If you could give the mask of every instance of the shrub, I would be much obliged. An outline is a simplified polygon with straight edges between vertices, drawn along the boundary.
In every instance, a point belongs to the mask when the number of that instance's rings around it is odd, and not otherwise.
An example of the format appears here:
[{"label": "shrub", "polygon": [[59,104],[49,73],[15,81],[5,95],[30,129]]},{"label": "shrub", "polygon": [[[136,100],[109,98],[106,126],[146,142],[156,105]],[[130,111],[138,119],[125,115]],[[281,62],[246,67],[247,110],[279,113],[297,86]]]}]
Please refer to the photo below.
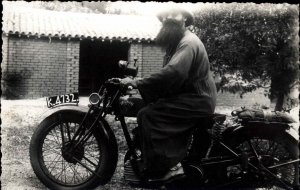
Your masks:
[{"label": "shrub", "polygon": [[[299,27],[299,9],[296,5],[284,4],[265,4],[243,3],[233,3],[227,4],[223,3],[211,4],[198,4],[199,8],[195,15],[195,26],[193,30],[201,39],[205,45],[214,70],[222,76],[221,89],[230,91],[234,93],[239,92],[243,93],[252,91],[259,87],[269,85],[269,98],[273,99],[277,99],[277,110],[281,109],[283,105],[283,97],[289,93],[291,87],[298,82],[299,68],[299,39],[298,35]],[[229,81],[234,85],[230,86]],[[232,74],[239,73],[235,76]],[[236,80],[235,84],[232,80]]]},{"label": "shrub", "polygon": [[30,76],[31,74],[31,72],[30,71],[25,69],[25,70],[20,71],[6,72],[2,73],[1,86],[2,92],[2,96],[7,99],[18,99],[23,97],[25,90],[24,86],[23,85],[25,78],[25,76]]}]

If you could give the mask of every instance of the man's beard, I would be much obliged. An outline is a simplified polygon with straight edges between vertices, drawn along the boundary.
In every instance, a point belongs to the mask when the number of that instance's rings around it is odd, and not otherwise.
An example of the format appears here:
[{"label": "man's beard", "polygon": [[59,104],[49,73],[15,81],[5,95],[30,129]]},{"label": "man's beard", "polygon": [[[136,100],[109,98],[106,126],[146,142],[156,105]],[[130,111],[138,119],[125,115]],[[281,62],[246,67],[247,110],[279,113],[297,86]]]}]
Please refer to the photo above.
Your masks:
[{"label": "man's beard", "polygon": [[164,48],[166,48],[167,49],[176,47],[182,38],[185,31],[183,26],[182,28],[182,24],[180,21],[173,19],[168,19],[163,22],[163,25],[156,37],[156,43]]}]

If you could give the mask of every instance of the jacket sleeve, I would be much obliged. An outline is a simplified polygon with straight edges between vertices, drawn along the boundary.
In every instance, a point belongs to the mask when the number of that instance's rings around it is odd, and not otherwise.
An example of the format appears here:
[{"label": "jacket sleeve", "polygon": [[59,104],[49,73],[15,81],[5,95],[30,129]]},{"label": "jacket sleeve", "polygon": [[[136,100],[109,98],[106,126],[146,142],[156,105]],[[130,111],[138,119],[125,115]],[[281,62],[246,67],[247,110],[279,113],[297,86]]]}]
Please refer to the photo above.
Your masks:
[{"label": "jacket sleeve", "polygon": [[181,88],[189,75],[189,71],[193,61],[194,57],[194,52],[191,46],[187,44],[180,43],[175,53],[172,57],[167,65],[158,72],[138,81],[137,82],[137,86],[142,96],[146,102],[151,102],[155,101],[159,98],[165,97],[179,93]]}]

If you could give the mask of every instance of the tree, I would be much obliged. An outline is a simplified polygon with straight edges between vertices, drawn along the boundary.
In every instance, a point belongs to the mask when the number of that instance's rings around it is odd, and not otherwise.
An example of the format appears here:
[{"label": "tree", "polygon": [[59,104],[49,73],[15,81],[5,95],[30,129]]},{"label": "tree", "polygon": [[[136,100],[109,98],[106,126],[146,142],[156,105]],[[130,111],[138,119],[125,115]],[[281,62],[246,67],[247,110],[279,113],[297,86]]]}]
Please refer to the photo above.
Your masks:
[{"label": "tree", "polygon": [[111,3],[112,2],[100,1],[83,1],[82,4],[82,6],[87,8],[91,10],[96,13],[103,13],[103,14],[107,13],[107,8]]},{"label": "tree", "polygon": [[269,89],[268,95],[271,100],[276,100],[276,105],[275,110],[281,110],[285,107],[284,102],[284,97],[289,94],[291,88],[298,83],[299,69],[299,37],[298,39],[299,23],[298,18],[299,14],[299,10],[297,6],[286,4],[269,4],[239,3],[223,4],[219,3],[212,7],[201,8],[199,5],[199,11],[195,13],[195,24],[194,31],[202,40],[206,46],[210,60],[213,64],[214,71],[222,76],[220,87],[221,90],[226,90],[235,93],[240,92],[242,94],[256,89],[260,87],[264,87]]}]

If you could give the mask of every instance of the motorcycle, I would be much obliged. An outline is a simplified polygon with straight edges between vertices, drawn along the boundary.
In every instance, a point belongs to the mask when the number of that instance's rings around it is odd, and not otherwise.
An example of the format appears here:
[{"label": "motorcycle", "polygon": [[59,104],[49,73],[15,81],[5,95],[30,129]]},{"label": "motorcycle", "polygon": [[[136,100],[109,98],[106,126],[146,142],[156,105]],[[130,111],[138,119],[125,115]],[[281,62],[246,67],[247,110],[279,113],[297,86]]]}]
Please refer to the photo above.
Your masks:
[{"label": "motorcycle", "polygon": [[[169,188],[189,187],[210,188],[233,188],[237,187],[270,188],[277,187],[285,189],[294,189],[299,188],[299,156],[298,141],[287,132],[293,122],[286,114],[281,113],[265,114],[263,110],[257,110],[244,108],[232,112],[232,118],[229,122],[225,115],[216,113],[208,116],[199,116],[198,125],[193,130],[190,140],[190,145],[185,159],[181,161],[184,172],[183,177],[170,181],[162,181],[145,177],[140,170],[139,164],[142,160],[138,135],[136,128],[130,131],[126,122],[126,117],[136,117],[138,111],[144,106],[140,99],[134,96],[130,87],[124,85],[117,79],[109,79],[103,84],[98,92],[90,95],[88,109],[84,110],[78,109],[78,93],[47,98],[47,103],[50,108],[54,109],[53,113],[44,119],[35,130],[30,143],[30,159],[32,167],[38,179],[50,189],[74,190],[91,189],[109,182],[115,171],[118,159],[118,147],[115,135],[111,127],[106,120],[107,115],[114,116],[116,120],[120,122],[128,148],[124,160],[124,179],[133,186],[146,187],[159,187],[163,186]],[[120,62],[120,67],[124,72],[124,76],[136,77],[138,68],[129,67],[127,62]],[[73,103],[77,105],[65,106]],[[130,94],[128,99],[123,99]]]}]

